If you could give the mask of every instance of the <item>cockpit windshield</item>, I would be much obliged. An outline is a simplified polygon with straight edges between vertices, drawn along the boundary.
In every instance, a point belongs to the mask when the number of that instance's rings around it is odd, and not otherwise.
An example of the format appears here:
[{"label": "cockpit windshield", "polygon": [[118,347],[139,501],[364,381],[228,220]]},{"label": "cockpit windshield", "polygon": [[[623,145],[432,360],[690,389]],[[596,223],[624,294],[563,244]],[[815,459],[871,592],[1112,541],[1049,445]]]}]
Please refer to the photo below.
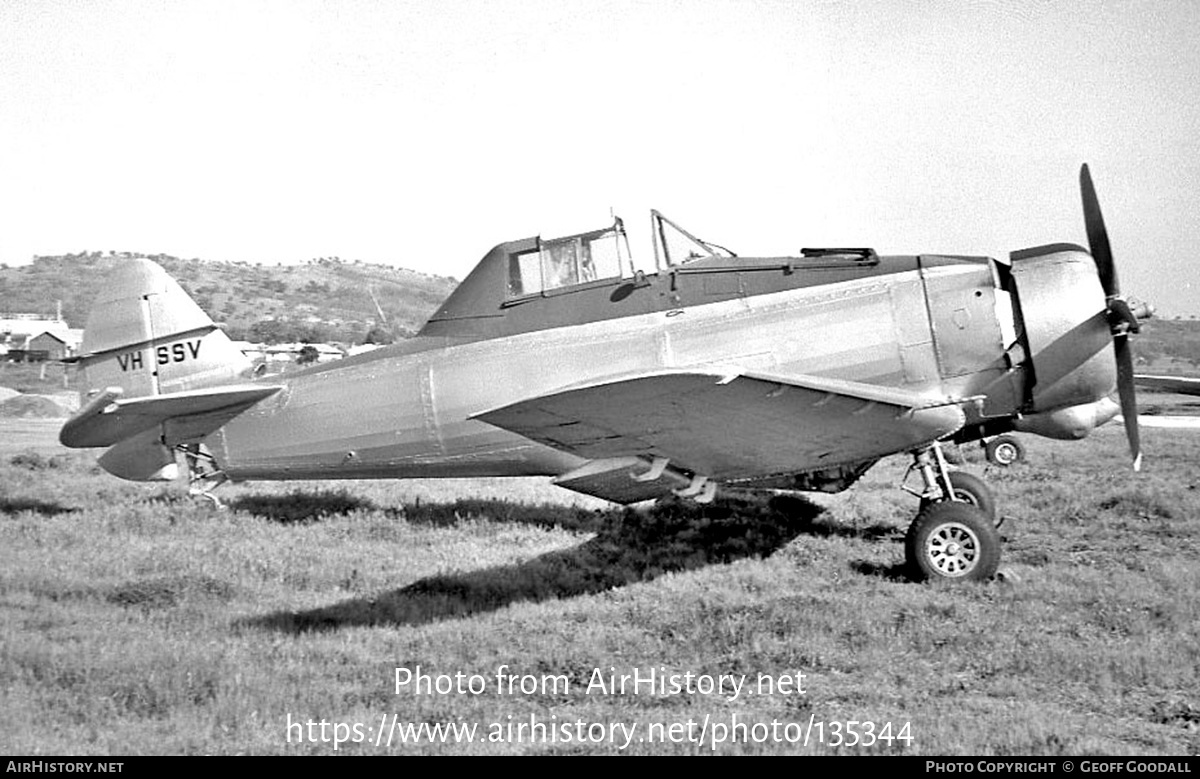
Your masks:
[{"label": "cockpit windshield", "polygon": [[660,267],[680,265],[698,259],[717,256],[737,256],[733,252],[718,245],[699,239],[672,221],[656,210],[652,210],[651,217],[656,266]]}]

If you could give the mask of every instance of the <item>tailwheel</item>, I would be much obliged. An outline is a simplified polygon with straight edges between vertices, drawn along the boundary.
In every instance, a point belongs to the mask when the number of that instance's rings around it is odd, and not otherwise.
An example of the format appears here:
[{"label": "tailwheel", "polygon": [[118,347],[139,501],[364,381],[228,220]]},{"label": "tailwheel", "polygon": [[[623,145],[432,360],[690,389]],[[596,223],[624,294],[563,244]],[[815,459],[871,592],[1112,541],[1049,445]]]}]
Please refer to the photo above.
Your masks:
[{"label": "tailwheel", "polygon": [[207,498],[218,508],[225,508],[219,499],[211,492],[227,481],[228,477],[220,467],[217,461],[203,444],[187,444],[175,447],[184,454],[188,469],[189,487],[189,496]]},{"label": "tailwheel", "polygon": [[950,500],[927,505],[918,514],[910,526],[905,539],[906,562],[914,579],[937,581],[976,581],[990,579],[998,570],[1001,553],[1001,540],[993,522],[979,508],[964,502]]},{"label": "tailwheel", "polygon": [[1024,446],[1013,436],[1003,435],[989,441],[985,447],[985,454],[988,461],[994,464],[1006,467],[1022,462],[1025,457]]}]

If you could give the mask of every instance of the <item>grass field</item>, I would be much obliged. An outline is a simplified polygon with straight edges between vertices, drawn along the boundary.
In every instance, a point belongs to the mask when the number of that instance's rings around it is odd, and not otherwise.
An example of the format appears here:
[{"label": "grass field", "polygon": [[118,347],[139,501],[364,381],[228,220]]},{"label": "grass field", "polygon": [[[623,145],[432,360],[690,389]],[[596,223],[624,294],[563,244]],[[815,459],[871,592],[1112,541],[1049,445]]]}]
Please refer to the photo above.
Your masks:
[{"label": "grass field", "polygon": [[[633,513],[577,498],[540,480],[226,485],[219,491],[228,509],[185,496],[181,486],[130,485],[97,470],[93,453],[65,453],[53,444],[58,422],[0,419],[0,752],[58,754],[219,753],[721,753],[1181,755],[1200,753],[1200,439],[1189,431],[1145,430],[1146,468],[1132,474],[1120,428],[1111,424],[1080,444],[1025,437],[1030,462],[1006,471],[968,462],[996,488],[1004,517],[1005,557],[998,581],[954,587],[911,584],[902,576],[902,538],[917,502],[894,488],[908,463],[893,457],[842,495],[764,500],[730,498],[706,509],[676,503]],[[639,673],[672,676],[684,689],[613,689],[596,681]],[[400,743],[416,727],[420,743]]]}]

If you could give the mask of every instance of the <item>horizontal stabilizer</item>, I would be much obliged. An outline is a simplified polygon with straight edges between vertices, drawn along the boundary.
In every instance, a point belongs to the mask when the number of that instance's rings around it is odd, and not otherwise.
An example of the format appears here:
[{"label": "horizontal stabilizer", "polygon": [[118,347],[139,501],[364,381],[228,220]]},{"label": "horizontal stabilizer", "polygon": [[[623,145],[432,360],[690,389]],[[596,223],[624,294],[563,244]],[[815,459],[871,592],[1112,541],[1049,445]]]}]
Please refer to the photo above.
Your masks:
[{"label": "horizontal stabilizer", "polygon": [[775,376],[758,373],[699,369],[661,371],[616,377],[600,382],[574,386],[479,414],[473,417],[564,451],[595,460],[625,457],[665,458],[675,467],[721,481],[736,481],[772,473],[795,473],[866,460],[919,447],[957,431],[966,421],[959,400],[851,381],[805,376]]},{"label": "horizontal stabilizer", "polygon": [[60,442],[65,446],[75,448],[110,446],[168,422],[172,423],[174,443],[201,438],[263,399],[280,391],[280,386],[240,385],[202,389],[121,400],[122,390],[118,387],[108,387],[65,423],[60,433]]}]

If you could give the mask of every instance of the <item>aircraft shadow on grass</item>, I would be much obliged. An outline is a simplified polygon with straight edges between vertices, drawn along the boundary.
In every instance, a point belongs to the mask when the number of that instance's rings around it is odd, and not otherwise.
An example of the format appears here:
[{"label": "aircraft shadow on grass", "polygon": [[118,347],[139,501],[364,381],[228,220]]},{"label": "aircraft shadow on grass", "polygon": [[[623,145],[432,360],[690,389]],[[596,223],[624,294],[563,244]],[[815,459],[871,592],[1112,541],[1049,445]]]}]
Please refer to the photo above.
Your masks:
[{"label": "aircraft shadow on grass", "polygon": [[78,510],[77,508],[64,506],[56,502],[48,502],[35,499],[0,497],[0,515],[9,515],[25,511],[32,511],[44,517],[50,517],[66,513],[70,513]]},{"label": "aircraft shadow on grass", "polygon": [[442,527],[453,526],[470,519],[484,519],[495,522],[526,524],[549,528],[558,527],[571,531],[597,532],[614,516],[620,516],[621,510],[602,511],[548,504],[541,505],[493,499],[459,499],[452,502],[416,502],[399,507],[382,506],[344,490],[314,492],[301,490],[282,495],[274,494],[250,494],[228,501],[227,506],[234,511],[252,514],[280,524],[302,524],[320,521],[332,516],[346,515],[355,511],[377,511],[412,524]]},{"label": "aircraft shadow on grass", "polygon": [[[493,611],[518,602],[535,602],[591,594],[652,579],[669,572],[685,571],[746,558],[769,556],[801,534],[824,536],[842,535],[873,540],[896,534],[894,527],[844,528],[820,516],[824,509],[802,498],[778,496],[769,500],[732,498],[704,507],[677,501],[662,502],[648,511],[579,511],[580,515],[591,515],[593,527],[578,526],[597,535],[577,547],[552,552],[522,562],[461,573],[433,575],[393,591],[350,599],[330,606],[298,612],[277,612],[244,621],[244,625],[295,633],[377,625],[414,626]],[[451,517],[464,517],[464,503],[490,507],[479,514],[493,517],[517,506],[500,501],[473,501],[405,507],[405,518],[411,522],[449,524]],[[509,520],[564,526],[562,507],[542,507],[541,520],[535,510]],[[552,514],[561,521],[551,523]]]}]

